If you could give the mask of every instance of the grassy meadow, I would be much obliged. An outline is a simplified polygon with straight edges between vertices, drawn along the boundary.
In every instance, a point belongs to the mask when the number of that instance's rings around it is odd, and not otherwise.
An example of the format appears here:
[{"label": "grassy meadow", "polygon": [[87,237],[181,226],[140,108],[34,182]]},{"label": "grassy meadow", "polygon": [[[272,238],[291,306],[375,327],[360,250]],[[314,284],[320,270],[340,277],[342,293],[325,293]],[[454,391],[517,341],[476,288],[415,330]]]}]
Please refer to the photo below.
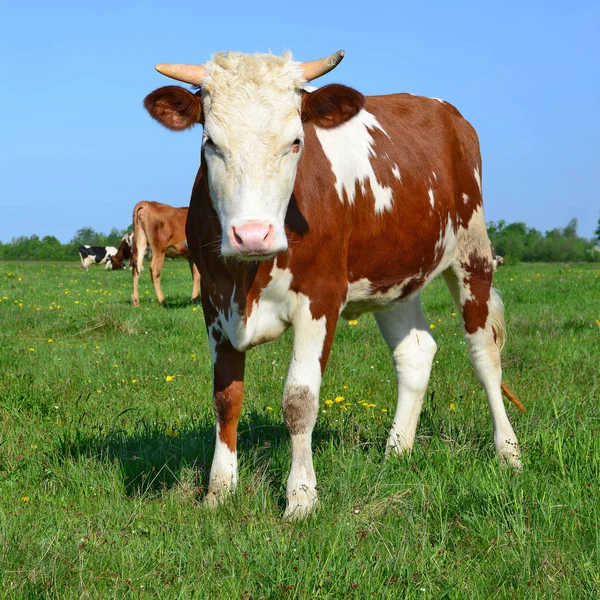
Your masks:
[{"label": "grassy meadow", "polygon": [[519,476],[501,469],[494,456],[491,422],[487,402],[470,365],[459,322],[442,280],[436,280],[423,294],[424,308],[439,346],[413,455],[384,461],[385,442],[396,402],[396,384],[391,358],[370,314],[353,324],[341,321],[322,388],[320,414],[313,443],[320,498],[320,509],[302,524],[282,521],[291,444],[282,418],[281,395],[291,350],[291,331],[276,342],[252,350],[247,359],[246,400],[239,430],[240,486],[231,500],[214,514],[202,505],[214,443],[210,362],[201,309],[188,303],[192,283],[186,262],[170,261],[163,272],[167,307],[157,305],[147,268],[141,275],[141,307],[130,307],[131,275],[93,267],[85,274],[77,263],[0,263],[0,597],[4,599],[73,598],[247,599],[344,598],[600,598],[600,268],[596,265],[525,265],[501,268],[495,280],[507,307],[508,342],[504,352],[504,378],[527,408],[525,415],[508,405],[509,416],[522,446],[524,470]]}]

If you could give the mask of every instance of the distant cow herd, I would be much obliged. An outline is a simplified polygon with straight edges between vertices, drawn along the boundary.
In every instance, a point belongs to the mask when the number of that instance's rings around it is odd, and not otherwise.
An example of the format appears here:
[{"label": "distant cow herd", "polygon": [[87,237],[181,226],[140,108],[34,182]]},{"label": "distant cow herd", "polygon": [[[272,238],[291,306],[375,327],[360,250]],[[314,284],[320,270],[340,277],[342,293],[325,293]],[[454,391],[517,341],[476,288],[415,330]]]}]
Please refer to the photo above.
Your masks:
[{"label": "distant cow herd", "polygon": [[119,248],[80,247],[82,268],[99,263],[116,270],[131,266],[133,284],[132,305],[139,305],[138,283],[145,253],[152,251],[150,272],[159,303],[164,302],[160,276],[166,256],[187,258],[193,278],[192,299],[201,301],[213,370],[213,402],[216,419],[215,448],[205,503],[213,507],[226,500],[238,483],[237,428],[243,404],[246,351],[294,329],[293,352],[283,395],[283,417],[291,436],[292,462],[287,484],[286,517],[303,518],[317,506],[317,481],[312,459],[312,434],[319,411],[320,388],[339,318],[352,319],[371,311],[393,358],[398,382],[397,404],[386,445],[386,455],[411,452],[437,346],[421,306],[420,291],[438,275],[443,277],[461,318],[472,364],[486,394],[492,418],[495,448],[500,461],[520,471],[520,449],[502,399],[502,393],[520,409],[524,408],[503,381],[500,354],[506,338],[503,302],[491,283],[502,257],[496,256],[488,239],[482,205],[481,158],[477,133],[455,107],[442,100],[405,94],[365,97],[359,91],[337,84],[309,90],[305,85],[336,67],[344,56],[343,50],[323,59],[299,64],[287,53],[282,56],[228,52],[215,54],[207,65],[156,65],[159,73],[196,87],[192,90],[172,85],[156,89],[143,102],[152,118],[175,132],[202,125],[201,163],[193,185],[189,210],[143,200],[134,206],[132,233],[124,236]]}]

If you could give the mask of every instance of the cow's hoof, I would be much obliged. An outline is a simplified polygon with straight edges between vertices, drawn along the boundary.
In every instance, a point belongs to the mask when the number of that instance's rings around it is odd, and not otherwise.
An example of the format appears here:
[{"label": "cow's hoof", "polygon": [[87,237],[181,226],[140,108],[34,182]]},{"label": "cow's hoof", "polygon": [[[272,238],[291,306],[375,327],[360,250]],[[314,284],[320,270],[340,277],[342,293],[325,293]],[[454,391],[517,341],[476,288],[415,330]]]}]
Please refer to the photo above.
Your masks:
[{"label": "cow's hoof", "polygon": [[131,303],[134,307],[138,307],[140,304],[139,299],[135,298],[133,298],[131,299]]},{"label": "cow's hoof", "polygon": [[291,521],[298,521],[306,518],[318,507],[318,498],[315,490],[306,489],[304,490],[295,491],[288,495],[288,500],[285,512],[284,513],[284,519]]},{"label": "cow's hoof", "polygon": [[216,510],[219,506],[223,504],[230,494],[230,492],[227,488],[226,490],[214,491],[216,490],[209,490],[206,495],[203,502],[205,506],[212,510]]},{"label": "cow's hoof", "polygon": [[508,469],[509,468],[516,473],[521,473],[523,470],[522,462],[521,462],[519,453],[513,448],[508,448],[498,453],[498,457],[501,467]]}]

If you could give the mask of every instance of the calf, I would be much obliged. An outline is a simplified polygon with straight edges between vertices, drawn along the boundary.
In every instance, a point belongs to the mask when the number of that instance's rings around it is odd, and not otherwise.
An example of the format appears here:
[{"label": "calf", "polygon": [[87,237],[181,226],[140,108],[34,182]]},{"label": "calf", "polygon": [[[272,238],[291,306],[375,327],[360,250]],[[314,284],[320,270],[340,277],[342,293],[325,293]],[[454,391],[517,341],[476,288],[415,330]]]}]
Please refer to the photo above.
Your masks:
[{"label": "calf", "polygon": [[188,211],[187,207],[177,208],[164,204],[152,201],[141,201],[135,205],[133,212],[133,236],[132,259],[133,292],[131,301],[134,306],[139,306],[139,278],[146,252],[149,247],[152,253],[150,271],[158,302],[164,305],[164,297],[161,287],[161,274],[165,257],[183,257],[188,259],[193,278],[192,301],[199,301],[200,272],[191,259],[185,236],[185,224]]}]

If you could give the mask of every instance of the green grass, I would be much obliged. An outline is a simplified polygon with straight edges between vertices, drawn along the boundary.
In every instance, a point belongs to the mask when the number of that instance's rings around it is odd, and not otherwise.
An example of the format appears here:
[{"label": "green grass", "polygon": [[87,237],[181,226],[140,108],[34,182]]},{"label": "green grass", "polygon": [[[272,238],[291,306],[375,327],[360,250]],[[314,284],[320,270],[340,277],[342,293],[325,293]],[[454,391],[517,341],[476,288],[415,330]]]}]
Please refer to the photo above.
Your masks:
[{"label": "green grass", "polygon": [[186,302],[192,288],[187,263],[168,262],[163,277],[168,307],[158,307],[146,270],[141,279],[142,307],[130,307],[131,274],[92,268],[86,275],[76,264],[0,263],[0,597],[5,599],[70,598],[594,598],[600,595],[600,399],[600,270],[592,265],[534,265],[500,268],[496,282],[506,303],[509,338],[504,354],[504,377],[528,409],[525,416],[507,407],[524,452],[524,472],[517,476],[500,469],[494,456],[491,422],[484,394],[473,374],[460,328],[444,284],[438,280],[424,292],[424,307],[439,345],[413,456],[383,461],[385,441],[395,405],[396,387],[391,359],[370,315],[363,316],[355,327],[341,321],[323,386],[313,449],[321,502],[317,513],[301,524],[282,521],[290,456],[289,437],[282,420],[280,399],[291,350],[291,335],[251,351],[247,365],[247,391],[239,438],[240,484],[235,497],[214,514],[202,506],[213,449],[214,427],[211,399],[211,369],[201,310]]}]

